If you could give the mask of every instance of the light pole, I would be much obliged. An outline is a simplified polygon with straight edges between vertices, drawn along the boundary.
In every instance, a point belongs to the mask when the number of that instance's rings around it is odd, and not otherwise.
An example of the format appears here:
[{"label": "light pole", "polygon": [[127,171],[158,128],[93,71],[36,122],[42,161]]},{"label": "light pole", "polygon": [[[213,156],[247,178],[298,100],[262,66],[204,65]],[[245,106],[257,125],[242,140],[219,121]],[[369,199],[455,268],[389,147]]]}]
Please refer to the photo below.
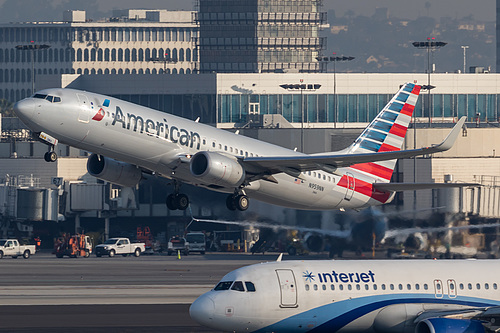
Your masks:
[{"label": "light pole", "polygon": [[305,84],[303,83],[303,79],[300,79],[300,84],[284,84],[280,85],[280,87],[288,91],[295,91],[299,90],[301,94],[300,102],[301,104],[301,138],[300,151],[304,153],[304,111],[303,94],[303,90],[314,91],[320,88],[322,86],[319,84]]},{"label": "light pole", "polygon": [[427,41],[421,42],[413,42],[412,45],[417,48],[422,49],[427,49],[427,66],[428,64],[427,71],[428,81],[426,86],[422,86],[423,89],[427,89],[428,91],[427,105],[429,121],[429,128],[432,122],[431,120],[432,116],[431,101],[430,95],[431,89],[436,88],[430,84],[431,70],[431,65],[430,56],[431,52],[447,45],[448,43],[435,41],[435,37],[428,37]]},{"label": "light pole", "polygon": [[32,87],[31,94],[34,94],[35,90],[35,77],[34,56],[34,51],[37,50],[47,49],[50,48],[50,45],[44,44],[34,44],[34,40],[33,42],[32,40],[30,44],[21,45],[17,45],[15,48],[22,51],[30,51],[31,53],[31,64],[32,70],[31,79]]},{"label": "light pole", "polygon": [[463,73],[466,73],[466,50],[470,47],[468,46],[461,46],[461,47],[463,50]]},{"label": "light pole", "polygon": [[[334,103],[334,107],[335,127],[338,120],[337,104],[336,87],[336,62],[345,61],[351,61],[355,59],[355,57],[349,56],[334,56],[330,57],[316,57],[316,60],[321,63],[325,63],[325,67],[327,73],[328,63],[333,63],[334,82],[333,91]],[[336,55],[335,51],[332,55]]]}]

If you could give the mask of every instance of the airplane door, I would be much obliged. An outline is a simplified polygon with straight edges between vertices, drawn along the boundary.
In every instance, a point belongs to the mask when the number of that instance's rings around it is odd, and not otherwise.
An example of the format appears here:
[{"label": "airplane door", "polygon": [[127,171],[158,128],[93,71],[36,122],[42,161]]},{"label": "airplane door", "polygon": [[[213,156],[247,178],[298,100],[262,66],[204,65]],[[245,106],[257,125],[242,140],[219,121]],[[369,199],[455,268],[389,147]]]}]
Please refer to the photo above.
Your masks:
[{"label": "airplane door", "polygon": [[77,94],[77,97],[79,101],[80,105],[79,111],[78,120],[79,121],[83,123],[88,123],[90,118],[90,104],[89,100],[87,96],[82,94]]},{"label": "airplane door", "polygon": [[438,298],[442,298],[443,296],[443,284],[441,280],[434,280],[435,297]]},{"label": "airplane door", "polygon": [[355,181],[354,177],[351,173],[347,172],[346,174],[347,180],[347,190],[345,196],[345,200],[351,200],[352,197],[355,189]]},{"label": "airplane door", "polygon": [[297,291],[295,279],[292,270],[284,269],[276,270],[278,281],[280,285],[280,307],[285,308],[293,307],[297,307]]},{"label": "airplane door", "polygon": [[447,280],[448,290],[448,296],[451,298],[456,298],[457,296],[456,284],[455,280],[451,279],[449,279]]}]

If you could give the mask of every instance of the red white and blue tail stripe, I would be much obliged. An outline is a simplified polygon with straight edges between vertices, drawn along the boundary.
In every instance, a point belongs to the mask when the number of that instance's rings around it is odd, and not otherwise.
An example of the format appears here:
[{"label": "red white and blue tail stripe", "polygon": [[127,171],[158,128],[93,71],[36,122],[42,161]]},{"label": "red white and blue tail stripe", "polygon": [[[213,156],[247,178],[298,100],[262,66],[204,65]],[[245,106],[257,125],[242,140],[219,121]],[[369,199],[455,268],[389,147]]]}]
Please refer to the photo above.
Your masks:
[{"label": "red white and blue tail stripe", "polygon": [[[355,141],[348,150],[349,153],[367,153],[391,151],[400,151],[418,98],[421,86],[411,83],[406,83],[389,102]],[[389,182],[396,164],[396,160],[374,162],[358,164],[351,166],[352,168],[377,178],[379,182]]]}]

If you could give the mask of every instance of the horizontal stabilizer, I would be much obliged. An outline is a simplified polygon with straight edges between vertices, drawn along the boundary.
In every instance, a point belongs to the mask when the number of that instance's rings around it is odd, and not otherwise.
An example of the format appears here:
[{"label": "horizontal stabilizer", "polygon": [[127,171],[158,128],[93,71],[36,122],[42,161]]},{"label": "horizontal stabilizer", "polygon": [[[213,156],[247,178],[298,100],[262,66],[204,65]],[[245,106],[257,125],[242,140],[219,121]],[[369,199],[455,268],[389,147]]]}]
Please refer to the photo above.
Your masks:
[{"label": "horizontal stabilizer", "polygon": [[414,190],[419,190],[432,189],[445,188],[468,187],[476,187],[481,186],[481,184],[475,183],[374,183],[373,186],[376,189],[382,191],[390,191],[394,192]]}]

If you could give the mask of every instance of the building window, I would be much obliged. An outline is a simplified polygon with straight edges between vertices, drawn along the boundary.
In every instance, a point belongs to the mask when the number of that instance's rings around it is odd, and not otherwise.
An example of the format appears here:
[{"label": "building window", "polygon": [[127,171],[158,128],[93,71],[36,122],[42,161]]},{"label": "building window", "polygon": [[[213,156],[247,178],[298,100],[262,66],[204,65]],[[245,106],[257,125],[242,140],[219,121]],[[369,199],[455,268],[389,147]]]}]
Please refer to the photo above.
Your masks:
[{"label": "building window", "polygon": [[138,61],[144,61],[144,52],[142,48],[140,50],[139,48],[138,57]]},{"label": "building window", "polygon": [[117,50],[113,48],[111,51],[111,61],[116,61],[117,59]]},{"label": "building window", "polygon": [[118,61],[123,61],[123,49],[121,48],[119,49],[118,50]]},{"label": "building window", "polygon": [[104,52],[104,61],[110,61],[110,51],[107,47]]},{"label": "building window", "polygon": [[125,49],[125,61],[128,62],[130,61],[130,49]]}]

